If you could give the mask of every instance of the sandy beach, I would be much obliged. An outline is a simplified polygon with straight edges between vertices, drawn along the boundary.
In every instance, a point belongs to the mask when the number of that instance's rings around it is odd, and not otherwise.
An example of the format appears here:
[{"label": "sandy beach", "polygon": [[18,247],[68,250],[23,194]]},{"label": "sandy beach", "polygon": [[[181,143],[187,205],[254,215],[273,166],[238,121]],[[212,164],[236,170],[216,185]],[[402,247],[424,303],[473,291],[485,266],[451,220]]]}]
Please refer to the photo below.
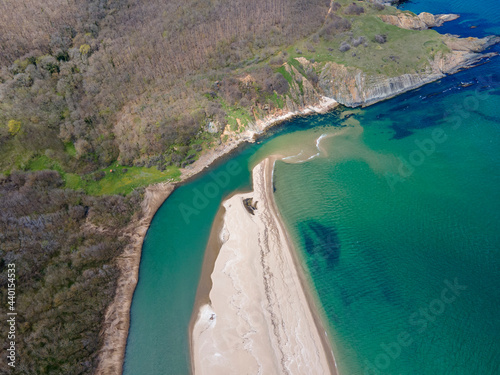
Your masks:
[{"label": "sandy beach", "polygon": [[[220,236],[221,246],[211,274],[212,283],[207,303],[200,304],[198,315],[191,334],[193,371],[196,375],[255,374],[336,374],[335,362],[323,329],[316,315],[293,254],[293,250],[276,211],[272,194],[272,172],[275,158],[267,158],[253,169],[254,192],[234,195],[223,203],[225,211]],[[256,208],[252,215],[242,201],[248,198],[254,199],[251,204]]]},{"label": "sandy beach", "polygon": [[123,369],[123,363],[130,322],[130,308],[135,288],[137,284],[143,242],[150,224],[157,210],[179,184],[185,183],[216,162],[228,156],[246,142],[252,142],[270,128],[294,117],[319,113],[324,113],[336,107],[338,103],[333,99],[322,97],[319,102],[306,106],[295,111],[273,113],[255,122],[251,130],[239,135],[235,134],[235,138],[205,153],[194,163],[181,171],[181,181],[177,183],[168,182],[152,185],[146,188],[144,199],[141,205],[141,214],[139,218],[133,219],[123,236],[130,238],[130,243],[117,260],[121,272],[114,300],[106,311],[104,326],[102,331],[103,345],[99,352],[99,364],[96,371],[96,375],[110,375],[121,374]]}]

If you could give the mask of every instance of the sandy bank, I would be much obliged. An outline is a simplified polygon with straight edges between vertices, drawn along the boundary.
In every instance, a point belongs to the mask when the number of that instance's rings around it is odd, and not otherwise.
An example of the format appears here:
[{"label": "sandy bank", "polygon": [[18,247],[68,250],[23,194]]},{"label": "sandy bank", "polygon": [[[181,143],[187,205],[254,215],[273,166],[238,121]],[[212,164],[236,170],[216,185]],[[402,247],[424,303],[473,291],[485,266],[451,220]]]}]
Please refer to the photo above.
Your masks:
[{"label": "sandy bank", "polygon": [[[267,158],[253,169],[254,192],[235,195],[223,203],[225,210],[223,229],[220,234],[222,244],[212,274],[212,287],[209,294],[210,303],[201,306],[192,334],[193,365],[195,374],[335,374],[336,370],[332,354],[319,323],[312,309],[300,275],[295,263],[291,247],[275,210],[272,194],[272,170],[275,159]],[[257,208],[252,216],[242,204],[244,198],[252,198]]]}]

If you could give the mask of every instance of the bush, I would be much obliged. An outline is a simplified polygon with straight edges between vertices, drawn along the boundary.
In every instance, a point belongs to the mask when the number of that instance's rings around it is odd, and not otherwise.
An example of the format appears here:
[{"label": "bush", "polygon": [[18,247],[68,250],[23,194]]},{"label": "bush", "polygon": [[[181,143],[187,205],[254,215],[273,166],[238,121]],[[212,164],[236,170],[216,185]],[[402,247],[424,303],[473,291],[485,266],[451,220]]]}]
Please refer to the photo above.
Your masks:
[{"label": "bush", "polygon": [[344,10],[344,14],[351,15],[359,15],[363,13],[364,13],[364,8],[361,6],[359,6],[354,3],[352,3]]},{"label": "bush", "polygon": [[82,44],[79,49],[81,55],[84,56],[88,55],[90,51],[91,48],[90,45],[86,44]]},{"label": "bush", "polygon": [[103,171],[99,171],[97,172],[93,175],[93,177],[94,181],[98,181],[102,180],[105,176],[105,172]]},{"label": "bush", "polygon": [[342,42],[342,44],[341,44],[339,49],[341,52],[345,52],[351,49],[350,43],[349,45],[347,42]]},{"label": "bush", "polygon": [[220,86],[220,91],[224,99],[228,104],[232,106],[236,104],[242,98],[242,94],[239,88],[239,81],[232,77],[230,78],[225,78],[222,82]]},{"label": "bush", "polygon": [[246,108],[251,106],[251,101],[246,97],[244,97],[240,100],[239,105],[242,107]]},{"label": "bush", "polygon": [[275,91],[280,95],[284,94],[289,91],[289,87],[288,82],[281,73],[276,73],[271,77],[267,78],[264,83],[266,93],[272,93]]},{"label": "bush", "polygon": [[58,62],[55,57],[49,56],[44,56],[40,58],[39,58],[37,62],[37,65],[51,73],[58,73],[60,70]]},{"label": "bush", "polygon": [[175,153],[171,155],[171,159],[172,163],[176,164],[178,163],[184,159],[183,155],[182,155]]},{"label": "bush", "polygon": [[319,81],[318,75],[317,74],[315,70],[311,68],[308,68],[306,72],[307,79],[315,86],[316,86]]},{"label": "bush", "polygon": [[336,2],[332,2],[331,6],[331,10],[332,12],[336,12],[342,7],[341,4],[340,4]]},{"label": "bush", "polygon": [[309,52],[314,53],[315,51],[315,49],[313,45],[309,43],[308,44],[307,42],[306,47],[308,51]]},{"label": "bush", "polygon": [[353,38],[351,42],[354,47],[357,47],[362,44],[366,42],[366,38],[363,36],[361,36],[357,38]]},{"label": "bush", "polygon": [[282,56],[280,54],[279,56],[275,56],[271,58],[269,64],[275,66],[279,66],[283,65],[284,61]]},{"label": "bush", "polygon": [[289,91],[289,86],[288,82],[281,73],[276,73],[274,76],[274,83],[275,89],[277,93],[282,95]]},{"label": "bush", "polygon": [[336,34],[347,31],[351,29],[351,23],[346,19],[336,15],[330,14],[329,18],[330,18],[329,22],[322,28],[320,32],[320,36],[327,39]]},{"label": "bush", "polygon": [[374,37],[375,42],[380,43],[378,44],[383,44],[387,42],[387,36],[382,34],[376,34]]},{"label": "bush", "polygon": [[21,127],[21,122],[16,120],[10,120],[8,123],[8,128],[9,134],[13,136],[17,134],[19,131]]}]

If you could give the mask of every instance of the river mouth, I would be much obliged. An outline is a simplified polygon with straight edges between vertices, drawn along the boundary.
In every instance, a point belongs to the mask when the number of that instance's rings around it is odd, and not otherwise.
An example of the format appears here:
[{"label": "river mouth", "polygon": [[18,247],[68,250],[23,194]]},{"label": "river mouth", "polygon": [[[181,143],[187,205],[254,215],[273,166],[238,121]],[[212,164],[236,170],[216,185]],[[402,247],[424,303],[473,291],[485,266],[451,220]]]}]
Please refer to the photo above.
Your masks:
[{"label": "river mouth", "polygon": [[[346,120],[358,121],[363,132],[354,138],[355,125],[345,127],[352,136],[350,140],[337,137],[322,139],[320,145],[328,149],[327,155],[302,163],[276,163],[275,180],[278,205],[299,251],[304,254],[312,285],[323,298],[324,315],[329,316],[333,346],[342,373],[361,374],[385,359],[380,345],[398,342],[399,333],[408,332],[413,338],[413,343],[402,350],[397,360],[389,362],[403,374],[425,373],[458,374],[451,368],[470,373],[498,373],[498,342],[491,332],[500,331],[497,315],[499,296],[497,291],[500,241],[498,237],[499,208],[498,143],[498,80],[492,72],[499,71],[498,58],[489,63],[358,112]],[[161,208],[153,221],[145,241],[138,285],[131,312],[131,324],[124,369],[124,374],[161,373],[189,374],[190,370],[188,330],[210,230],[222,200],[234,192],[251,190],[250,169],[269,152],[280,149],[266,138],[233,156],[242,172],[232,177],[207,204],[193,205],[196,189],[203,192],[207,185],[216,181],[210,173],[226,172],[228,160],[176,190]],[[293,120],[273,140],[301,131],[311,131],[306,142],[302,142],[304,134],[296,139],[301,142],[287,156],[298,155],[306,143],[310,156],[317,153],[316,140],[329,129],[334,133],[342,129],[338,110],[329,114]],[[423,142],[437,128],[442,128],[448,136],[422,164],[394,185],[395,193],[390,189],[387,173],[399,176],[400,156],[410,164],[410,153],[419,149],[416,140]],[[426,309],[454,279],[468,288],[441,314],[431,314],[432,322],[418,313],[420,308]],[[444,119],[453,115],[449,110],[475,93],[487,93],[458,129]],[[443,26],[453,33],[466,35],[468,22],[464,15],[457,30],[453,24]],[[186,223],[178,207],[183,203],[200,212],[189,216],[190,224]],[[337,261],[329,260],[321,250],[323,245],[337,248]],[[495,30],[491,19],[484,28],[469,29],[478,36]],[[424,332],[418,332],[423,326],[408,321],[415,311],[417,322],[423,319],[428,322]],[[336,233],[338,241],[321,241],[321,232]],[[287,211],[291,206],[282,202],[295,200],[302,203],[298,212]],[[323,170],[329,181],[319,181],[313,169]],[[475,77],[490,77],[491,84],[478,83]],[[334,269],[334,283],[343,287],[333,288],[325,281],[330,280]],[[355,157],[346,157],[354,144],[358,148]],[[496,15],[496,3],[486,1],[481,7],[488,5]],[[429,350],[428,339],[434,338],[436,351]],[[309,212],[307,207],[324,207],[325,211]],[[442,306],[436,301],[431,307],[438,313]],[[310,225],[313,215],[323,226]],[[446,358],[441,364],[431,358]],[[471,87],[461,82],[475,82]],[[458,329],[453,322],[463,322]],[[314,185],[328,188],[306,188]]]}]

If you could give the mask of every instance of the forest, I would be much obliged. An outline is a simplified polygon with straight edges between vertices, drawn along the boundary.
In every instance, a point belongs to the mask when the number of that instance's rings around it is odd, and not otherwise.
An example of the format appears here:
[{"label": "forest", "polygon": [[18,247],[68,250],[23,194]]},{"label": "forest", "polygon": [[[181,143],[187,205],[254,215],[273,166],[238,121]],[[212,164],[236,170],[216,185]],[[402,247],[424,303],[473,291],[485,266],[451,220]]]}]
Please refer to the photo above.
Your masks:
[{"label": "forest", "polygon": [[[160,181],[178,181],[182,168],[187,168],[203,153],[235,136],[259,117],[290,102],[302,103],[308,91],[305,82],[317,89],[319,77],[314,67],[301,65],[296,59],[305,56],[312,62],[338,61],[365,69],[404,72],[417,70],[416,54],[393,53],[398,44],[396,28],[385,24],[376,17],[380,14],[395,14],[396,10],[377,1],[319,0],[186,0],[152,1],[124,0],[4,0],[0,5],[0,261],[2,271],[0,275],[1,314],[7,310],[7,264],[16,263],[19,362],[13,374],[92,374],[96,369],[104,312],[112,300],[119,272],[115,262],[130,239],[123,232],[131,220],[138,219],[143,186]],[[427,39],[405,31],[423,54]],[[1,362],[1,373],[7,372],[6,363]],[[6,335],[6,325],[2,325],[2,338]],[[375,68],[372,62],[381,60]]]},{"label": "forest", "polygon": [[[15,172],[0,181],[0,207],[1,267],[4,271],[8,264],[14,264],[16,272],[16,291],[15,308],[17,312],[16,367],[10,371],[6,361],[0,361],[0,372],[15,374],[92,374],[97,365],[97,354],[102,341],[99,334],[105,310],[113,298],[118,272],[114,261],[129,239],[121,233],[140,205],[141,195],[139,190],[125,197],[119,196],[94,197],[79,191],[62,188],[63,181],[57,171],[40,171],[36,172]],[[7,272],[1,272],[0,277],[1,315],[7,317]],[[6,338],[7,325],[1,324],[2,338]],[[3,354],[7,348],[7,340],[2,340]]]},{"label": "forest", "polygon": [[[0,172],[48,168],[77,174],[66,185],[85,188],[85,178],[94,179],[93,173],[116,162],[122,166],[155,167],[175,176],[175,169],[191,164],[202,151],[221,141],[220,136],[235,111],[241,111],[254,121],[253,108],[276,107],[277,101],[272,98],[275,86],[280,88],[279,95],[285,94],[280,64],[291,58],[286,52],[297,43],[306,41],[306,51],[313,51],[324,42],[336,43],[338,38],[348,39],[353,19],[375,13],[394,13],[394,8],[368,2],[316,0],[196,1],[152,1],[145,4],[135,0],[48,1],[23,0],[2,2],[0,10]],[[251,87],[241,87],[241,77],[250,72],[253,78]],[[359,38],[370,48],[374,35]],[[216,125],[214,130],[207,132],[209,122]],[[218,82],[224,82],[220,93]],[[347,51],[346,41],[341,52]]]},{"label": "forest", "polygon": [[214,82],[238,65],[242,66],[265,60],[283,46],[289,45],[320,27],[329,6],[329,0],[254,1],[250,2],[152,1],[146,4],[132,0],[68,2],[22,0],[0,4],[1,55],[0,122],[1,170],[30,169],[29,163],[42,155],[54,160],[65,170],[73,169],[85,175],[118,160],[124,165],[144,166],[151,159],[163,155],[156,163],[160,168],[165,164],[180,164],[191,153],[197,152],[191,145],[212,140],[208,134],[200,134],[208,118],[224,119],[225,114],[220,102],[209,100],[206,96]]}]

